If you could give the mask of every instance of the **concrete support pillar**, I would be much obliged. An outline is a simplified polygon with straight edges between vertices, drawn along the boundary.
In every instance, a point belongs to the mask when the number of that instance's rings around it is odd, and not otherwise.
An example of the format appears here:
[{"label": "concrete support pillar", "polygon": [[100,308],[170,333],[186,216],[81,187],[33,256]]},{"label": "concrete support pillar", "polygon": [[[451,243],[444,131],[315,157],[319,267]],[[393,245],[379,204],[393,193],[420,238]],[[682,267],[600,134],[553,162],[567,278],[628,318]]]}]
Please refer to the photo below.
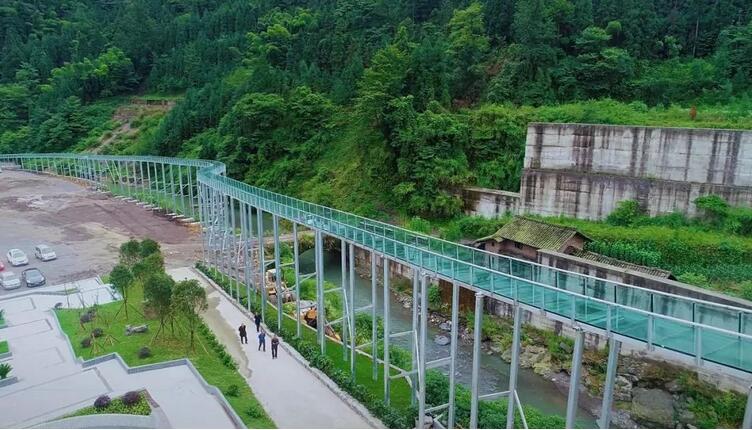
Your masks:
[{"label": "concrete support pillar", "polygon": [[571,367],[570,382],[567,404],[566,423],[566,428],[570,429],[574,428],[575,424],[578,407],[578,400],[584,343],[584,332],[581,327],[575,327],[575,339],[572,363]]}]

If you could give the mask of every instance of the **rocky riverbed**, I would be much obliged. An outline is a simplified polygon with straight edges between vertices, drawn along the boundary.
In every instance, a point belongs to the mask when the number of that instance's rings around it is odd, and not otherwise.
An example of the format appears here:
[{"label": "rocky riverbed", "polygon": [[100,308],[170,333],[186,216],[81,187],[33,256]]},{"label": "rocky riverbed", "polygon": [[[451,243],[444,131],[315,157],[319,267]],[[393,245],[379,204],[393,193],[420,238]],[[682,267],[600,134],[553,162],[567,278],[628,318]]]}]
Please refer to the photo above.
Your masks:
[{"label": "rocky riverbed", "polygon": [[[668,364],[648,359],[640,353],[620,356],[614,393],[614,409],[612,413],[612,426],[619,428],[697,428],[698,419],[689,408],[696,401],[682,392],[682,386],[678,380],[681,370]],[[559,364],[545,345],[522,342],[520,353],[520,366],[531,370],[554,385],[563,393],[568,393],[570,381],[570,369],[568,363]],[[602,401],[601,395],[605,365],[605,356],[602,363],[584,362],[581,389],[579,398],[580,406],[591,412],[594,416],[600,416]],[[442,345],[450,342],[451,320],[439,312],[430,311],[428,321],[447,334],[435,336],[434,341]],[[485,338],[480,348],[487,354],[497,354],[507,362],[511,362],[511,345],[505,346],[497,339]],[[458,335],[460,342],[473,343],[473,331],[460,319]],[[396,293],[398,301],[406,308],[412,308],[412,297],[402,293]],[[572,352],[568,343],[562,342],[557,346],[568,354]],[[597,353],[592,353],[597,357],[590,360],[598,362]]]}]

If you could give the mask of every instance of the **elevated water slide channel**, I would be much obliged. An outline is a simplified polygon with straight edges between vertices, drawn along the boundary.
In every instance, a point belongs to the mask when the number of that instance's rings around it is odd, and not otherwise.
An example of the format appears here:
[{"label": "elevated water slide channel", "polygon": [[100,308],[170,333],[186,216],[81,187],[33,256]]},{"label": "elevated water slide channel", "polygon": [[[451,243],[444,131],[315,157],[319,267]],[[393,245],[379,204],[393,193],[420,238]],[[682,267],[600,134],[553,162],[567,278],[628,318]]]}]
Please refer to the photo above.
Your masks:
[{"label": "elevated water slide channel", "polygon": [[[454,284],[453,321],[457,318],[457,287],[464,287],[476,291],[476,321],[480,322],[483,298],[488,296],[514,305],[516,318],[509,391],[480,395],[477,388],[477,357],[480,353],[480,333],[476,329],[471,421],[471,426],[477,425],[477,401],[515,394],[521,309],[540,313],[548,318],[572,325],[576,331],[572,381],[578,381],[584,332],[597,333],[611,338],[603,406],[610,405],[619,347],[623,341],[636,344],[657,355],[669,355],[699,367],[704,366],[743,377],[752,372],[752,310],[664,293],[535,264],[416,233],[391,225],[254,187],[225,176],[225,165],[214,161],[146,156],[132,157],[74,154],[0,154],[0,164],[17,166],[24,170],[82,179],[111,192],[156,204],[200,221],[205,242],[219,230],[235,232],[235,223],[225,221],[236,205],[273,215],[276,227],[280,218],[316,231],[316,243],[321,249],[321,236],[327,235],[341,240],[344,245],[360,247],[372,252],[372,261],[381,258],[415,268],[414,297],[426,305],[426,282],[431,279],[442,279]],[[454,401],[451,395],[448,404],[431,407],[425,405],[425,372],[427,368],[449,365],[453,369],[454,356],[428,363],[424,359],[426,317],[422,314],[414,331],[414,369],[402,371],[401,376],[410,376],[420,412],[435,413],[446,408],[450,427],[454,425]],[[573,425],[577,401],[577,383],[573,383],[569,393],[567,426]],[[744,429],[752,425],[752,400],[748,400],[744,418]],[[599,423],[603,428],[609,424],[609,408],[605,407]],[[355,309],[345,309],[347,321],[354,321]],[[385,327],[388,333],[388,309],[384,309]],[[456,327],[454,323],[451,338],[456,341]],[[389,367],[389,354],[385,353],[385,365]],[[275,227],[275,243],[278,243],[278,231]],[[318,337],[323,346],[323,333]],[[265,232],[259,223],[258,232]],[[450,375],[452,393],[454,381]]]}]

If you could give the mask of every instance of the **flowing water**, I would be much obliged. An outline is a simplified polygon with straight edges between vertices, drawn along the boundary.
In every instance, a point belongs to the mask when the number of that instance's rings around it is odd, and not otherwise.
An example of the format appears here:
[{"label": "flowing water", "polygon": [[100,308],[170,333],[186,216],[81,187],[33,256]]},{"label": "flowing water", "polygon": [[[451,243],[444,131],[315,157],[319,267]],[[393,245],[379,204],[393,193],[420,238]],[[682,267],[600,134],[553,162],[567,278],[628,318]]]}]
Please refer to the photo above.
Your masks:
[{"label": "flowing water", "polygon": [[[518,373],[518,394],[522,404],[532,406],[547,414],[554,414],[565,416],[567,395],[563,393],[551,382],[527,369],[520,369]],[[498,354],[490,355],[483,352],[480,361],[480,395],[507,390],[510,366]],[[471,381],[472,359],[472,343],[460,340],[458,345],[457,376],[459,382],[469,387]],[[399,332],[411,329],[412,310],[405,307],[390,294],[391,332]],[[325,280],[341,285],[341,263],[339,251],[328,251],[324,253],[325,261]],[[449,356],[450,345],[440,346],[433,341],[435,335],[443,334],[448,335],[437,327],[429,325],[427,348],[427,359],[432,360]],[[360,307],[371,303],[371,280],[355,276],[355,306]],[[314,252],[310,250],[301,254],[300,265],[301,273],[309,273],[314,271]],[[578,412],[578,426],[588,428],[596,428],[595,418],[587,411],[581,408]],[[377,298],[377,308],[380,312],[383,308],[383,287],[378,285]],[[405,338],[396,338],[393,343],[404,347],[410,345]],[[441,369],[446,372],[446,368]]]}]

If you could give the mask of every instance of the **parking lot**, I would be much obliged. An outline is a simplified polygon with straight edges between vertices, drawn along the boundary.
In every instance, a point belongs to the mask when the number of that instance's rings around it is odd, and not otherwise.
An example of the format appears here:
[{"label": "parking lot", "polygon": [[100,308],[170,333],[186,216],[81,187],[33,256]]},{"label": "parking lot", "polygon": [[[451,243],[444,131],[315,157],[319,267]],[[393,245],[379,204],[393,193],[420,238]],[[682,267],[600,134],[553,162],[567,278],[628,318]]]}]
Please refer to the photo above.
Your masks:
[{"label": "parking lot", "polygon": [[[108,273],[117,262],[119,246],[130,238],[142,239],[148,237],[161,242],[167,267],[179,267],[191,265],[200,257],[201,249],[197,233],[178,223],[155,214],[135,204],[112,198],[65,179],[5,169],[0,174],[0,251],[5,268],[17,274],[30,267],[37,267],[45,274],[48,286]],[[10,267],[6,255],[10,248],[19,248],[27,254],[29,262],[28,266]],[[34,247],[39,244],[46,244],[56,252],[58,259],[43,263],[34,257]],[[0,295],[5,293],[0,287]]]}]

